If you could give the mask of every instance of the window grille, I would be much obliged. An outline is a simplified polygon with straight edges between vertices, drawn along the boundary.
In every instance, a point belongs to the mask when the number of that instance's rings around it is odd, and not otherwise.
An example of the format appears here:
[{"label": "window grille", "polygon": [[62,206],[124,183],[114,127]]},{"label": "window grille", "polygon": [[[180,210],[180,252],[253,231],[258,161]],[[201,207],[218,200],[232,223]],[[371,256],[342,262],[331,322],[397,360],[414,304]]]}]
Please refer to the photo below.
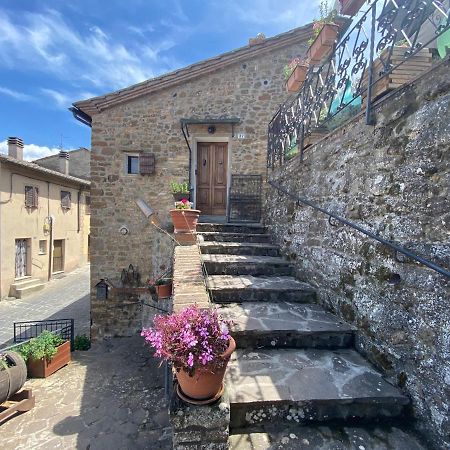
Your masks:
[{"label": "window grille", "polygon": [[37,208],[38,206],[38,194],[39,190],[38,187],[34,186],[25,186],[25,206],[31,208]]}]

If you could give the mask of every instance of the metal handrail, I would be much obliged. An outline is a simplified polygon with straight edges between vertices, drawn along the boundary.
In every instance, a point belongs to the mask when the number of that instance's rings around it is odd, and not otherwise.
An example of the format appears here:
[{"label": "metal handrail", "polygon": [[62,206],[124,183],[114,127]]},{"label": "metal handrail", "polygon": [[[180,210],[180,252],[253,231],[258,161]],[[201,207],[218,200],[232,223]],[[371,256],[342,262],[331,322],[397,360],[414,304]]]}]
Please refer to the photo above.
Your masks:
[{"label": "metal handrail", "polygon": [[391,241],[387,240],[376,234],[370,231],[365,229],[357,224],[346,219],[331,211],[329,211],[321,207],[301,196],[292,193],[282,186],[277,184],[272,181],[267,181],[270,185],[291,198],[315,209],[358,231],[371,238],[376,240],[381,243],[410,258],[422,264],[448,278],[450,278],[450,271],[410,251]]}]

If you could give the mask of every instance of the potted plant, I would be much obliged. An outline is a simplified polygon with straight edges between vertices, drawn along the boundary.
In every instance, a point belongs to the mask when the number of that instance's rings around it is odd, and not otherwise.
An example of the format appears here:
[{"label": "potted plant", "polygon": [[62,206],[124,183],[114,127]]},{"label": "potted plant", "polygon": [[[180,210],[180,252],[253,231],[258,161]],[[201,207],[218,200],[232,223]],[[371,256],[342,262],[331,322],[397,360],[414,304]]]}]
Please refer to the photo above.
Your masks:
[{"label": "potted plant", "polygon": [[193,204],[184,198],[180,201],[175,203],[175,209],[170,210],[170,212],[174,228],[175,233],[187,233],[185,232],[195,233],[198,219],[201,211],[199,210],[192,209]]},{"label": "potted plant", "polygon": [[356,15],[366,1],[367,0],[339,0],[341,8],[340,9],[341,14],[349,16],[353,16]]},{"label": "potted plant", "polygon": [[186,182],[180,183],[173,181],[170,184],[171,189],[173,196],[175,202],[180,201],[184,199],[190,200],[190,193],[189,184]]},{"label": "potted plant", "polygon": [[170,297],[172,293],[172,279],[170,278],[159,278],[155,283],[155,287],[158,298],[158,299],[162,299]]},{"label": "potted plant", "polygon": [[49,331],[45,330],[39,336],[20,346],[18,350],[27,363],[28,375],[34,378],[46,378],[67,364],[71,361],[71,351],[70,342],[65,340],[59,336]]},{"label": "potted plant", "polygon": [[326,0],[322,0],[320,4],[320,12],[321,18],[313,21],[313,34],[309,41],[310,47],[307,54],[311,64],[319,64],[332,50],[338,35],[339,27],[334,21],[336,15],[336,11],[330,8]]},{"label": "potted plant", "polygon": [[227,364],[236,345],[228,330],[229,323],[221,318],[215,309],[201,309],[194,305],[170,315],[159,315],[154,318],[154,328],[144,329],[141,334],[150,345],[156,350],[154,356],[162,359],[171,362],[179,385],[178,393],[183,400],[196,404],[208,404],[218,399],[223,391],[223,380]]},{"label": "potted plant", "polygon": [[287,92],[298,92],[301,88],[306,78],[307,73],[309,66],[309,62],[296,57],[290,63],[285,66],[283,70],[286,81],[286,88]]}]

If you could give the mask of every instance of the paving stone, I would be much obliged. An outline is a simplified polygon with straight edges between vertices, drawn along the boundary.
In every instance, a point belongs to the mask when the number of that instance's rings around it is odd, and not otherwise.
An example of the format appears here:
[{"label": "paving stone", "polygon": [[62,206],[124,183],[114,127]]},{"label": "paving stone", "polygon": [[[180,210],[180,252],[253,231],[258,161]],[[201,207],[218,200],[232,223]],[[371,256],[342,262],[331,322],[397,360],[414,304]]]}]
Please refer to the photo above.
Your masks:
[{"label": "paving stone", "polygon": [[238,348],[244,348],[251,347],[255,348],[268,347],[276,348],[289,347],[301,348],[302,347],[329,348],[349,347],[353,342],[353,328],[333,315],[325,311],[321,306],[314,304],[300,304],[280,302],[274,304],[249,302],[241,305],[237,304],[222,306],[219,311],[223,316],[232,321],[231,331],[233,336],[236,340]]},{"label": "paving stone", "polygon": [[354,418],[396,417],[402,412],[404,406],[410,402],[398,389],[386,382],[376,370],[354,350],[346,349],[335,350],[297,349],[256,350],[246,349],[235,351],[229,364],[226,379],[229,390],[231,409],[231,427],[246,426],[277,419],[282,420],[294,420],[299,422]]},{"label": "paving stone", "polygon": [[237,275],[272,275],[287,276],[292,274],[292,268],[289,262],[280,257],[262,256],[236,255],[208,254],[204,254],[202,258],[208,274],[212,275],[216,274]]},{"label": "paving stone", "polygon": [[315,289],[308,284],[301,282],[292,277],[284,276],[274,276],[268,277],[262,276],[256,277],[249,275],[241,275],[237,276],[229,275],[212,275],[208,277],[208,286],[216,302],[232,302],[261,301],[274,302],[278,301],[303,302],[312,302],[315,298]]}]

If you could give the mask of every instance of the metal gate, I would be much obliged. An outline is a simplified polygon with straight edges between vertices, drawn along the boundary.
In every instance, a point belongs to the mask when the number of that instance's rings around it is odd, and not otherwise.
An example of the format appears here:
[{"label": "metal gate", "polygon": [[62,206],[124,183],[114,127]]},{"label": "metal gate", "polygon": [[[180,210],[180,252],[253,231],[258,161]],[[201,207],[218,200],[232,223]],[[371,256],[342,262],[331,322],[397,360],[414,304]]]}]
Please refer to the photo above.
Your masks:
[{"label": "metal gate", "polygon": [[260,222],[261,218],[262,188],[262,175],[232,175],[229,196],[227,220],[229,222]]},{"label": "metal gate", "polygon": [[27,239],[15,239],[15,277],[18,278],[23,277],[27,275]]}]

